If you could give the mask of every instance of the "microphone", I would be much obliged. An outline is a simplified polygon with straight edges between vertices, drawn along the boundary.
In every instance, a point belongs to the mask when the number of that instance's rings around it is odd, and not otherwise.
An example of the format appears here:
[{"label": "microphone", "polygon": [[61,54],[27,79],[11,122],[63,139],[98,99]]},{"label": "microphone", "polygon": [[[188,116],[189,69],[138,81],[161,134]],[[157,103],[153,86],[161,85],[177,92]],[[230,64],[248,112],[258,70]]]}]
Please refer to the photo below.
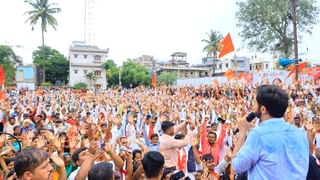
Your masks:
[{"label": "microphone", "polygon": [[[251,123],[249,122],[251,122],[257,117],[255,112],[250,112],[246,117],[247,122]],[[239,130],[237,127],[233,133],[234,135],[238,133],[239,131]]]}]

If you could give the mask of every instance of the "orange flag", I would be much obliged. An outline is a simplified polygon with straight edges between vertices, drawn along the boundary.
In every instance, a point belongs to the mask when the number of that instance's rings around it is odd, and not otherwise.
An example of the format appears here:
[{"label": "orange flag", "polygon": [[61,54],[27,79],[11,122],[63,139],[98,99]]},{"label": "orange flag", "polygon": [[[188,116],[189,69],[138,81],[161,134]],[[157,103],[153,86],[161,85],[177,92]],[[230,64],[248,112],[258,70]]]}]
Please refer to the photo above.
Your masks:
[{"label": "orange flag", "polygon": [[[299,63],[298,66],[298,72],[302,72],[304,68],[305,68],[308,63],[309,62],[301,62],[303,63]],[[287,80],[296,70],[296,69],[295,65],[291,65],[293,66],[289,66],[288,68],[290,72],[289,73],[287,77]]]},{"label": "orange flag", "polygon": [[219,54],[218,57],[219,58],[220,58],[228,54],[229,53],[234,51],[234,48],[230,33],[228,33],[226,37],[220,42],[221,49]]},{"label": "orange flag", "polygon": [[0,85],[4,85],[5,81],[5,73],[4,69],[2,65],[0,65]]},{"label": "orange flag", "polygon": [[224,73],[224,76],[228,78],[228,80],[232,79],[236,77],[236,74],[233,70],[229,69]]},{"label": "orange flag", "polygon": [[156,73],[154,72],[152,72],[152,82],[151,83],[154,88],[156,87]]},{"label": "orange flag", "polygon": [[5,92],[1,90],[0,91],[0,100],[5,100]]}]

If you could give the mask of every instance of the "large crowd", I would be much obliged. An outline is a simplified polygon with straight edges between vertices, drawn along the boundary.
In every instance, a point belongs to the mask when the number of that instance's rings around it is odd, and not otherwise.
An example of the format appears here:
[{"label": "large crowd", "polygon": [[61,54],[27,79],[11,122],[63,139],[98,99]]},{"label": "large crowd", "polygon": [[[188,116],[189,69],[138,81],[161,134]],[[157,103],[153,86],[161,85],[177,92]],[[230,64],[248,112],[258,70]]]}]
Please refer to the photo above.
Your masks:
[{"label": "large crowd", "polygon": [[[0,155],[1,179],[28,179],[81,180],[117,179],[138,180],[146,178],[157,178],[160,170],[156,162],[163,163],[163,169],[160,174],[162,179],[191,179],[202,180],[206,179],[221,180],[245,179],[246,173],[236,173],[231,163],[235,143],[238,141],[237,122],[240,117],[245,117],[249,112],[256,111],[256,90],[259,85],[241,84],[221,84],[213,81],[211,85],[203,85],[199,87],[186,86],[182,87],[168,86],[161,86],[156,89],[141,86],[131,89],[114,88],[101,91],[88,90],[82,91],[65,88],[53,88],[39,89],[35,91],[22,90],[18,91],[8,90],[4,99],[0,101],[0,125],[4,133],[0,137],[1,157]],[[289,104],[284,117],[286,122],[298,127],[308,138],[311,161],[315,161],[316,170],[320,171],[320,86],[311,82],[287,85],[280,83],[276,84],[289,94]],[[259,125],[259,121],[257,117],[252,124]]]}]

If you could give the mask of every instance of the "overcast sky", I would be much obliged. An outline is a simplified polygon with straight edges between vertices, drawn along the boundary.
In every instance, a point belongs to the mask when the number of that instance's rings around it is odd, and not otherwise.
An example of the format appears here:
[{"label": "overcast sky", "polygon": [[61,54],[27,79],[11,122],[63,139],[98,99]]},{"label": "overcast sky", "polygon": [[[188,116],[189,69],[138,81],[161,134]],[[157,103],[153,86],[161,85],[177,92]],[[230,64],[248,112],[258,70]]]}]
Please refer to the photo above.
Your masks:
[{"label": "overcast sky", "polygon": [[[239,57],[245,55],[251,57],[254,53],[247,50],[241,40],[238,36],[239,30],[236,25],[235,13],[237,9],[235,0],[129,0],[95,0],[95,30],[96,44],[101,48],[110,48],[109,58],[114,60],[119,64],[128,58],[135,58],[145,54],[152,55],[157,59],[168,60],[173,52],[180,51],[187,52],[188,61],[193,64],[201,63],[201,58],[206,55],[202,51],[205,44],[200,41],[206,37],[206,33],[211,29],[220,31],[224,35],[230,32],[236,49],[241,49],[237,54]],[[25,21],[27,17],[23,15],[25,11],[30,10],[29,5],[22,0],[0,0],[0,44],[6,44],[14,46],[18,45],[23,46],[14,50],[22,57],[25,63],[32,63],[32,52],[37,46],[41,45],[41,36],[40,25],[36,27],[35,31],[31,31],[31,27]],[[85,0],[51,0],[51,2],[56,2],[63,11],[56,15],[59,24],[56,32],[50,26],[45,36],[45,44],[58,50],[67,57],[68,55],[68,49],[72,41],[83,41],[84,37],[84,4]],[[299,46],[301,53],[305,54],[308,47],[309,52],[301,57],[320,62],[320,25],[316,25],[312,35],[305,35],[302,42]],[[266,58],[270,55],[262,55]]]}]

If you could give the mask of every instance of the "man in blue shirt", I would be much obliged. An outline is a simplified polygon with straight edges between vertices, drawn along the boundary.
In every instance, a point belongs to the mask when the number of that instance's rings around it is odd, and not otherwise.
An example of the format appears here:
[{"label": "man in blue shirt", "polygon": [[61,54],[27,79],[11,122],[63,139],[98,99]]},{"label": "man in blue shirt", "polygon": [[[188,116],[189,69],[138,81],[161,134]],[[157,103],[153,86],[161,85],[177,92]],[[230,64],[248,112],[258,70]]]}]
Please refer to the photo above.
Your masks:
[{"label": "man in blue shirt", "polygon": [[257,115],[260,120],[260,125],[254,128],[248,133],[249,130],[252,126],[252,124],[247,122],[245,117],[238,120],[238,127],[240,131],[238,139],[234,149],[234,153],[232,161],[232,165],[236,173],[248,172],[248,179],[263,180],[278,180],[282,179],[299,180],[306,179],[309,163],[309,147],[306,135],[302,131],[286,122],[283,117],[286,111],[288,104],[288,95],[284,90],[276,86],[270,85],[263,85],[258,88],[257,91],[256,101],[258,106]]}]

